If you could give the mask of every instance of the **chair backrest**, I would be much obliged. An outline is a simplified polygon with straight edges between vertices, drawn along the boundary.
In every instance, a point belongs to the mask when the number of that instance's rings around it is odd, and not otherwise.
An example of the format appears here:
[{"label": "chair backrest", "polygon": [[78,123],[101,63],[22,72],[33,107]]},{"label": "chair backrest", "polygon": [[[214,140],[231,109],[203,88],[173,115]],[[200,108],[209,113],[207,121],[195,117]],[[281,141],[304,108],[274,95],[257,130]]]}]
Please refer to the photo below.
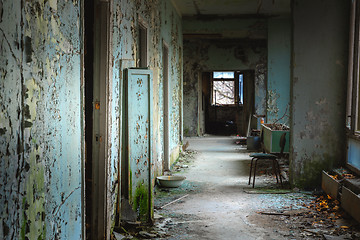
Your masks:
[{"label": "chair backrest", "polygon": [[286,142],[286,136],[287,132],[285,132],[281,135],[279,144],[280,146],[280,156],[282,156],[284,151],[284,149]]}]

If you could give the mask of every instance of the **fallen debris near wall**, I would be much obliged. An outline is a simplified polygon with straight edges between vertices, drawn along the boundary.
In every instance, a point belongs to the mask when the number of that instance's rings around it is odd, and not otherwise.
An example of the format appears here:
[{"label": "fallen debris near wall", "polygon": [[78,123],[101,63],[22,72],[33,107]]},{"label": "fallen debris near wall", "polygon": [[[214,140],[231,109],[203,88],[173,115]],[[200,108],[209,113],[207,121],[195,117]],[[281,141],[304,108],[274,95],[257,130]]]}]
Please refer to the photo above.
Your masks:
[{"label": "fallen debris near wall", "polygon": [[187,168],[188,168],[190,164],[191,164],[197,153],[196,151],[187,149],[187,150],[180,152],[179,158],[178,159],[174,164],[172,168],[172,172],[180,172],[182,169]]}]

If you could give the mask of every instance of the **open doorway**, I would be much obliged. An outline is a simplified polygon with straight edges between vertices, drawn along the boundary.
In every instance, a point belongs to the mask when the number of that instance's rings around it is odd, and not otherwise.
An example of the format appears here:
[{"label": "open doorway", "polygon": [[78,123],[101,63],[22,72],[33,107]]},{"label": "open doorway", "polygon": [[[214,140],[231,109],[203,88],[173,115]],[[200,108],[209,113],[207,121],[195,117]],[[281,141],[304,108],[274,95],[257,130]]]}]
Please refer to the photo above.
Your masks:
[{"label": "open doorway", "polygon": [[84,29],[84,57],[83,61],[84,73],[84,125],[85,152],[84,189],[85,233],[86,239],[102,239],[106,238],[107,232],[107,226],[106,222],[107,216],[106,208],[107,204],[106,200],[107,188],[106,173],[107,165],[106,161],[107,149],[106,143],[107,135],[107,114],[108,104],[106,100],[109,72],[109,63],[108,59],[109,51],[109,27],[110,7],[109,3],[98,0],[89,0],[84,2],[84,13],[83,17]]},{"label": "open doorway", "polygon": [[215,71],[203,72],[201,86],[202,84],[202,93],[198,95],[201,102],[199,112],[204,120],[202,125],[205,125],[205,133],[220,135],[246,135],[248,120],[253,113],[254,107],[254,70],[243,70],[241,71]]}]

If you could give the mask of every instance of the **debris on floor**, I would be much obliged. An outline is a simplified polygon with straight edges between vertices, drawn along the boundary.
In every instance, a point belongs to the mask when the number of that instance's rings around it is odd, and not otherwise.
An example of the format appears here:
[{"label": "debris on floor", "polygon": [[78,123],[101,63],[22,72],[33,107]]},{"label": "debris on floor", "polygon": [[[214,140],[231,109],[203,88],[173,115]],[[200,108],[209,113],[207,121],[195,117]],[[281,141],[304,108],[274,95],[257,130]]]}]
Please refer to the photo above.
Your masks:
[{"label": "debris on floor", "polygon": [[[190,142],[191,148],[197,151],[187,149],[180,156],[175,165],[179,175],[187,176],[185,181],[177,188],[161,188],[155,185],[154,192],[154,226],[140,226],[135,223],[122,229],[116,229],[112,240],[125,239],[157,239],[176,240],[199,239],[318,239],[332,240],[343,239],[360,239],[360,226],[348,214],[343,211],[338,201],[319,191],[312,193],[290,188],[287,176],[284,181],[287,185],[284,189],[277,183],[271,167],[267,161],[259,162],[257,177],[257,186],[254,190],[248,184],[249,163],[248,152],[245,148],[238,149],[232,138],[221,140],[215,137],[211,146],[209,140],[198,148],[194,148],[194,141]],[[288,160],[282,159],[280,163],[282,171],[288,176]],[[234,148],[222,145],[222,141],[227,141],[233,144]],[[180,167],[187,164],[188,168]],[[214,152],[214,145],[218,151]]]},{"label": "debris on floor", "polygon": [[180,152],[179,158],[178,159],[174,164],[172,170],[172,172],[179,172],[183,169],[189,168],[193,161],[197,152],[193,150],[186,149],[185,151]]},{"label": "debris on floor", "polygon": [[124,223],[124,226],[119,228],[115,228],[112,235],[111,240],[119,240],[140,239],[162,239],[168,237],[167,230],[167,229],[163,227],[165,226],[167,221],[170,219],[166,219],[161,216],[162,215],[157,214],[156,209],[154,212],[154,224],[149,226],[145,225],[137,224]]},{"label": "debris on floor", "polygon": [[[271,161],[258,161],[257,166],[256,179],[262,179],[262,180],[267,186],[267,188],[280,188],[279,184],[275,185],[272,183],[276,182],[276,178],[274,173],[273,166]],[[289,160],[286,158],[281,158],[277,161],[279,162],[280,170],[280,174],[282,178],[283,185],[282,189],[290,189],[289,177]],[[250,167],[250,162],[249,164],[249,169]]]},{"label": "debris on floor", "polygon": [[240,145],[246,145],[247,139],[247,137],[241,136],[237,136],[236,139],[235,144]]},{"label": "debris on floor", "polygon": [[[304,238],[309,239],[360,239],[360,225],[350,217],[341,209],[339,201],[333,199],[327,195],[315,195],[315,200],[301,204],[303,208],[292,210],[281,210],[277,209],[273,210],[258,211],[257,214],[264,215],[261,221],[273,221],[276,225],[276,222],[282,222],[285,228],[291,229],[291,233],[288,237]],[[259,221],[259,217],[252,216],[252,221]]]}]

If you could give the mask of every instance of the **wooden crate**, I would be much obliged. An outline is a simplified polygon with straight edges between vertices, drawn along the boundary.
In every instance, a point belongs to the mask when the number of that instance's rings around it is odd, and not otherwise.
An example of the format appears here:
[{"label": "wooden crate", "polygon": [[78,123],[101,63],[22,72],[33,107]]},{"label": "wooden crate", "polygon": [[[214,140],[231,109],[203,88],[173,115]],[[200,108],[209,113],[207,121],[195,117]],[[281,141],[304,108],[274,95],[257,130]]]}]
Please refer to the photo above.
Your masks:
[{"label": "wooden crate", "polygon": [[322,188],[326,193],[326,194],[330,195],[333,199],[337,199],[338,197],[338,196],[340,185],[339,181],[330,176],[327,172],[323,171],[322,172]]},{"label": "wooden crate", "polygon": [[347,212],[356,220],[359,222],[360,222],[360,196],[356,194],[347,188],[346,187],[342,187],[341,204],[342,208]]}]

